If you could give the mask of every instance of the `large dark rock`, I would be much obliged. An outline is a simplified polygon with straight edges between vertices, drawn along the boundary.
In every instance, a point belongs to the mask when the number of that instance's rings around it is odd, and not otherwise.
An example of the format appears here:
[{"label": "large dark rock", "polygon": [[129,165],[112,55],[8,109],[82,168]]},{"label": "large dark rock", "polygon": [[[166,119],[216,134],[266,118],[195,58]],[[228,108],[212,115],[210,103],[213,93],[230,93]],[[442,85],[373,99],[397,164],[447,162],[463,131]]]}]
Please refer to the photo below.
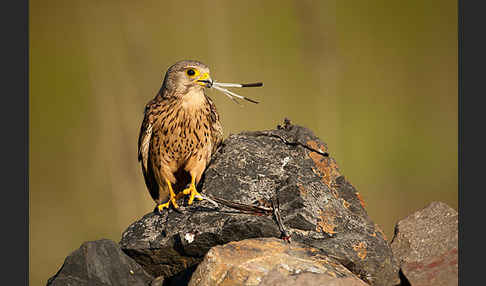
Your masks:
[{"label": "large dark rock", "polygon": [[425,286],[430,285],[458,285],[458,212],[441,202],[433,202],[425,208],[414,213],[399,221],[395,229],[395,234],[391,244],[394,254],[400,262],[403,280],[412,285],[421,285]]},{"label": "large dark rock", "polygon": [[103,239],[95,241],[87,242],[82,244],[80,248],[71,253],[65,260],[60,270],[46,282],[48,286],[63,286],[67,285],[76,286],[102,286],[137,285],[144,286],[149,285],[153,278],[148,274],[131,258],[122,252],[118,244],[108,239]]},{"label": "large dark rock", "polygon": [[[279,199],[282,221],[293,240],[315,249],[339,262],[364,281],[374,285],[393,285],[398,283],[398,264],[380,229],[375,226],[364,209],[358,192],[340,173],[336,162],[327,153],[327,146],[307,129],[286,122],[275,130],[242,133],[230,136],[215,155],[198,187],[206,195],[244,204],[267,206],[272,199]],[[123,234],[120,244],[123,250],[140,264],[152,275],[167,278],[164,284],[187,283],[193,271],[211,247],[249,238],[268,237],[281,237],[281,232],[273,217],[248,214],[226,208],[217,207],[205,200],[184,209],[182,213],[170,210],[160,215],[150,213],[129,226]]]}]

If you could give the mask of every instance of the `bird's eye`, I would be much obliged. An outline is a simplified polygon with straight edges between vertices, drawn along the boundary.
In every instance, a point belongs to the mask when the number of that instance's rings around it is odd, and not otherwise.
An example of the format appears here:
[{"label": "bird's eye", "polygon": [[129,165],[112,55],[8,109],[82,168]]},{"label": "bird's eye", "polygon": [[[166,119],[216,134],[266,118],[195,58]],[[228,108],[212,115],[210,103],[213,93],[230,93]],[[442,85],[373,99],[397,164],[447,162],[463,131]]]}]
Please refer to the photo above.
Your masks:
[{"label": "bird's eye", "polygon": [[196,72],[195,73],[194,69],[188,69],[186,73],[188,74],[186,75],[193,76],[194,76]]}]

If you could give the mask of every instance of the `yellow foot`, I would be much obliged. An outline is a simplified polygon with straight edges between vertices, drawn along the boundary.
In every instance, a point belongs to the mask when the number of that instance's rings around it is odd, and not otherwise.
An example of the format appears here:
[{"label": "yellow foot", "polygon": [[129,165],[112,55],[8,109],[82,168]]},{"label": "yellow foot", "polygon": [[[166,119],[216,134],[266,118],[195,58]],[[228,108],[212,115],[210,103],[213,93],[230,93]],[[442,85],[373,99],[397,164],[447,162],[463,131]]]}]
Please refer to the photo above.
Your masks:
[{"label": "yellow foot", "polygon": [[196,197],[198,200],[202,200],[201,196],[200,198],[200,193],[197,191],[194,183],[191,183],[190,187],[186,189],[185,189],[177,195],[176,199],[177,199],[185,195],[189,195],[189,199],[188,204],[191,205]]},{"label": "yellow foot", "polygon": [[171,202],[173,206],[173,207],[177,209],[179,207],[174,198],[168,200],[170,201],[165,202],[167,203],[157,205],[156,209],[157,209],[159,213],[163,213],[162,212],[164,209],[165,208],[169,209]]},{"label": "yellow foot", "polygon": [[168,184],[169,194],[169,199],[166,203],[162,204],[159,204],[156,206],[156,210],[160,213],[162,212],[164,208],[168,208],[167,209],[170,207],[170,203],[172,203],[173,207],[176,209],[180,208],[179,207],[176,201],[178,199],[174,193],[171,182],[168,180],[166,180],[167,186]]}]

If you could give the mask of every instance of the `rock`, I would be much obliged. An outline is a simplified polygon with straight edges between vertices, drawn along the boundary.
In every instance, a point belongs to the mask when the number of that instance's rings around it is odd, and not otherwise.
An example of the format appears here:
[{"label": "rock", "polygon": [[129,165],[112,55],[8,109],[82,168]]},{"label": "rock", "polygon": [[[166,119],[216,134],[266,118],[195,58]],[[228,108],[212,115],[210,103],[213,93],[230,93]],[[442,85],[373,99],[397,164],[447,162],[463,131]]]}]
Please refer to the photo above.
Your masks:
[{"label": "rock", "polygon": [[96,286],[127,285],[134,285],[147,286],[153,278],[148,274],[131,258],[122,252],[118,244],[108,239],[103,239],[95,241],[86,242],[81,245],[80,248],[71,253],[65,260],[60,270],[46,282],[48,286],[60,286],[69,285],[73,286],[82,285]]},{"label": "rock", "polygon": [[152,281],[150,285],[151,286],[163,286],[164,282],[164,280],[165,280],[163,276],[160,276],[158,277],[153,280]]},{"label": "rock", "polygon": [[272,238],[258,238],[229,243],[222,246],[213,247],[206,255],[203,261],[192,275],[189,286],[244,285],[296,285],[347,285],[366,286],[366,284],[338,262],[321,254],[319,250],[307,247],[300,243],[289,244],[280,239]]},{"label": "rock", "polygon": [[305,273],[301,273],[289,276],[285,276],[277,271],[272,271],[266,276],[258,286],[278,286],[282,285],[303,286],[320,286],[324,285],[329,286],[365,286],[369,285],[358,279],[353,277],[337,278],[329,276],[325,274]]},{"label": "rock", "polygon": [[[269,206],[271,201],[279,201],[282,221],[292,240],[316,249],[338,261],[363,280],[373,285],[393,285],[398,283],[398,264],[380,229],[368,217],[358,192],[340,173],[336,161],[327,154],[327,147],[310,130],[286,122],[274,130],[242,133],[230,136],[214,156],[198,188],[205,195],[248,205]],[[187,283],[198,264],[212,247],[250,238],[281,237],[282,232],[272,215],[255,215],[220,206],[216,207],[206,199],[182,209],[182,213],[173,210],[165,211],[161,216],[151,213],[130,225],[124,233],[120,242],[123,251],[133,258],[152,275],[165,277],[167,285]]]},{"label": "rock", "polygon": [[403,276],[412,286],[417,285],[458,285],[458,212],[441,202],[434,202],[425,208],[399,221],[395,229],[395,234],[391,244],[393,252],[400,261]]},{"label": "rock", "polygon": [[297,275],[285,276],[277,271],[272,271],[263,279],[259,286],[278,286],[282,285],[303,286],[323,286],[321,285],[330,286],[366,286],[369,285],[360,280],[356,278],[349,277],[341,278],[336,278],[329,276],[325,274],[303,273],[295,274]]}]

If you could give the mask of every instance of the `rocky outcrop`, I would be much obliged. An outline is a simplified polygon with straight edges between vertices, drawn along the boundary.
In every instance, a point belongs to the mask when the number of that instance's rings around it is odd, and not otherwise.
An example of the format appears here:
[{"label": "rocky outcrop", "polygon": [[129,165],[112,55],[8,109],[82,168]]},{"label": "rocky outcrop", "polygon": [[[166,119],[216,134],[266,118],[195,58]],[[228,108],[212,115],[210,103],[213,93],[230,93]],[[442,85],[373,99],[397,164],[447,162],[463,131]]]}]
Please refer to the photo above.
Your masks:
[{"label": "rocky outcrop", "polygon": [[425,208],[416,212],[404,219],[399,221],[395,229],[395,234],[391,244],[394,255],[400,260],[402,279],[411,285],[421,285],[425,286],[432,285],[458,285],[458,212],[441,202],[434,202]]},{"label": "rocky outcrop", "polygon": [[59,272],[49,280],[48,285],[146,285],[159,286],[182,285],[400,285],[457,285],[457,213],[443,203],[435,203],[399,222],[391,246],[387,243],[381,230],[368,216],[358,191],[340,172],[336,162],[328,152],[327,146],[309,130],[286,121],[276,129],[231,135],[215,154],[198,187],[206,199],[189,206],[182,202],[179,210],[168,210],[161,214],[149,213],[133,223],[125,230],[118,245],[106,239],[84,244],[67,258]]},{"label": "rocky outcrop", "polygon": [[340,173],[335,160],[328,154],[327,146],[308,129],[287,122],[275,130],[248,132],[230,136],[214,156],[199,187],[204,195],[236,203],[265,208],[278,207],[282,224],[278,225],[272,210],[268,213],[236,210],[219,205],[215,206],[208,200],[203,200],[178,212],[171,210],[160,215],[149,214],[131,225],[123,234],[120,244],[125,253],[132,257],[152,275],[165,277],[170,281],[180,281],[188,278],[209,250],[215,246],[251,238],[290,236],[293,241],[318,250],[339,262],[358,277],[372,285],[391,285],[398,280],[398,263],[393,258],[392,252],[381,231],[371,220],[364,209],[358,192]]},{"label": "rocky outcrop", "polygon": [[48,281],[47,286],[57,286],[74,285],[79,286],[83,285],[88,286],[115,286],[124,285],[143,286],[147,285],[154,279],[144,269],[131,258],[122,252],[118,244],[108,239],[99,240],[83,243],[80,248],[76,250],[67,257],[59,271],[52,277]]}]

